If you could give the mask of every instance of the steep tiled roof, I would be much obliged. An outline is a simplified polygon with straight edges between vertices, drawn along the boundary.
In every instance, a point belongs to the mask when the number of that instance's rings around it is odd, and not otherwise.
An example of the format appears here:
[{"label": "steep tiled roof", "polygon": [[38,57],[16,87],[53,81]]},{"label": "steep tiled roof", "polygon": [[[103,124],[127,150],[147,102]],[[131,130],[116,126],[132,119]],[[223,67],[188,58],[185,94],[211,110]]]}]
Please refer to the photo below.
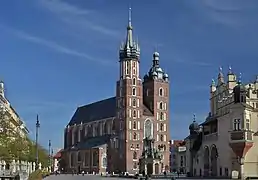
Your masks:
[{"label": "steep tiled roof", "polygon": [[104,135],[106,136],[101,136],[89,138],[84,141],[79,143],[72,147],[71,146],[71,150],[86,149],[88,149],[101,146],[102,145],[107,144],[111,137],[111,135]]},{"label": "steep tiled roof", "polygon": [[116,97],[112,97],[112,98],[105,99],[94,103],[79,107],[77,109],[75,113],[69,123],[69,125],[84,123],[86,123],[90,122],[107,118],[115,117],[116,115]]},{"label": "steep tiled roof", "polygon": [[146,107],[148,106],[143,105],[143,115],[148,116],[153,116],[153,113]]}]

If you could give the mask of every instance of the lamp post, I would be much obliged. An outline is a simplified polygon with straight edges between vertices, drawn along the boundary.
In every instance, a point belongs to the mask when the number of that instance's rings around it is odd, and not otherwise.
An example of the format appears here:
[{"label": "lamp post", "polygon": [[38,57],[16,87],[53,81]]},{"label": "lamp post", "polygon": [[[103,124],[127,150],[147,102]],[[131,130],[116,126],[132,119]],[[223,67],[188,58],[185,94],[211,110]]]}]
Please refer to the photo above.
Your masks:
[{"label": "lamp post", "polygon": [[40,126],[39,117],[37,114],[36,127],[36,169],[38,169],[39,165],[39,159],[38,144],[38,138],[39,130]]},{"label": "lamp post", "polygon": [[49,149],[48,153],[49,155],[49,171],[51,171],[51,140],[49,140],[49,145],[48,143]]},{"label": "lamp post", "polygon": [[51,153],[51,162],[50,160],[51,164],[52,171],[54,171],[54,165],[53,152],[54,154],[53,150],[52,148]]}]

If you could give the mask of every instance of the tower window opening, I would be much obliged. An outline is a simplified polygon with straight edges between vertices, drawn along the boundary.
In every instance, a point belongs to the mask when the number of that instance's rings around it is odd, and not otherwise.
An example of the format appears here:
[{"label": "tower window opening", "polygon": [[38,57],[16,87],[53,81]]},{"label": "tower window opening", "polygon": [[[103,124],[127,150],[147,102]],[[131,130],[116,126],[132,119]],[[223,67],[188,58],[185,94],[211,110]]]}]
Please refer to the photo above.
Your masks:
[{"label": "tower window opening", "polygon": [[164,118],[164,113],[162,112],[160,112],[160,120],[163,120]]},{"label": "tower window opening", "polygon": [[163,103],[161,101],[159,104],[159,109],[162,110],[163,108]]},{"label": "tower window opening", "polygon": [[164,135],[160,135],[160,141],[164,141]]},{"label": "tower window opening", "polygon": [[135,96],[136,96],[136,88],[133,88],[132,91],[132,95]]},{"label": "tower window opening", "polygon": [[132,83],[134,85],[136,85],[136,78],[133,78]]},{"label": "tower window opening", "polygon": [[159,91],[159,96],[164,96],[164,92],[163,88],[160,88]]},{"label": "tower window opening", "polygon": [[133,68],[133,75],[136,75],[136,70],[137,69]]},{"label": "tower window opening", "polygon": [[137,116],[136,110],[133,110],[133,117],[136,118]]},{"label": "tower window opening", "polygon": [[164,124],[162,122],[160,125],[160,131],[163,131],[164,129]]},{"label": "tower window opening", "polygon": [[133,65],[133,67],[136,67],[136,62],[134,60]]},{"label": "tower window opening", "polygon": [[133,135],[133,140],[137,140],[137,135],[135,131]]},{"label": "tower window opening", "polygon": [[137,101],[136,103],[136,99],[133,99],[132,105],[134,106],[132,107],[136,107]]},{"label": "tower window opening", "polygon": [[133,129],[137,129],[137,124],[135,120],[133,123]]}]

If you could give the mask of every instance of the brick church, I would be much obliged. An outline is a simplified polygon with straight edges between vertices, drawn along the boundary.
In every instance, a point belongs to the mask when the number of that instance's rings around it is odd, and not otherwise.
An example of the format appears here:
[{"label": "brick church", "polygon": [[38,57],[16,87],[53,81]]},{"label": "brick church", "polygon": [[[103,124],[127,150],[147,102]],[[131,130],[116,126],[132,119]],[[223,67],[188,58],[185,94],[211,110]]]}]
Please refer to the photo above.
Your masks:
[{"label": "brick church", "polygon": [[125,41],[121,45],[119,52],[119,77],[116,83],[116,96],[79,107],[77,109],[64,131],[64,150],[62,156],[63,160],[62,165],[64,171],[69,172],[84,171],[89,173],[114,172],[127,172],[130,174],[135,174],[139,172],[139,158],[141,157],[143,149],[143,139],[148,136],[155,139],[154,145],[161,153],[161,161],[155,164],[154,174],[159,174],[169,169],[169,158],[170,154],[169,147],[170,134],[169,115],[169,81],[168,74],[165,73],[160,66],[159,52],[154,52],[151,66],[148,73],[142,79],[140,76],[140,49],[139,45],[133,38],[133,29],[131,21],[131,10],[129,10],[129,19],[127,29],[127,35]]}]

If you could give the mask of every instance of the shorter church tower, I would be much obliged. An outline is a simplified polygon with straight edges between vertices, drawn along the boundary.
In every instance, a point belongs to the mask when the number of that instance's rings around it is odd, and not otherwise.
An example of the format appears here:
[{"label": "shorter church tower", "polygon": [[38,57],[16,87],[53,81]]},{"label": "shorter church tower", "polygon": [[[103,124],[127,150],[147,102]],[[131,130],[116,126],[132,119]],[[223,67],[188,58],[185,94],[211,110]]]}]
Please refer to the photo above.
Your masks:
[{"label": "shorter church tower", "polygon": [[144,77],[143,88],[143,93],[144,105],[149,108],[149,110],[153,113],[154,117],[154,137],[155,141],[154,146],[162,152],[162,160],[161,167],[162,171],[168,169],[169,165],[170,148],[169,147],[170,134],[169,127],[170,127],[169,122],[169,79],[168,74],[164,72],[160,66],[160,56],[158,52],[154,52],[153,55],[152,66],[149,71]]}]

